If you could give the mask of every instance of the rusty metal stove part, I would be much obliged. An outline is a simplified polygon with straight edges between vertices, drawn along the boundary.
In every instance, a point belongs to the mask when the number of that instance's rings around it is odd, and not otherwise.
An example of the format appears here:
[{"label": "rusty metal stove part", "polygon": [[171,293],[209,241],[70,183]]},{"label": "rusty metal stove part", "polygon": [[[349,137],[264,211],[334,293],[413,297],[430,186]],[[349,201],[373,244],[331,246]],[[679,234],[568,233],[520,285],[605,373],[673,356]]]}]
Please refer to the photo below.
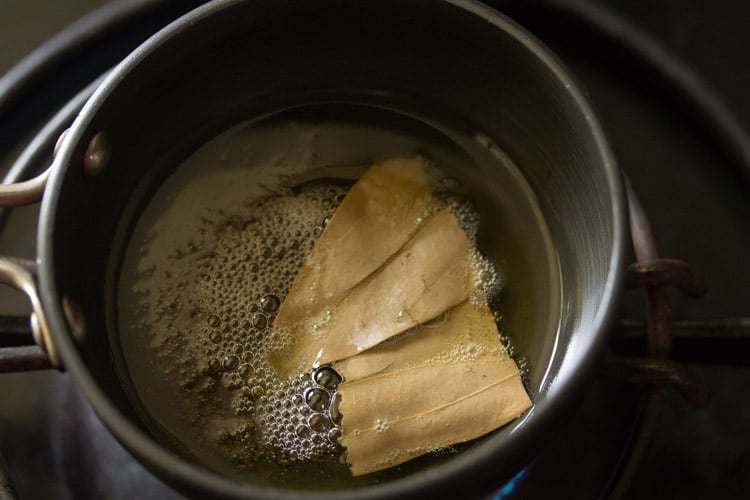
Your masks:
[{"label": "rusty metal stove part", "polygon": [[629,457],[621,464],[619,480],[611,487],[610,498],[621,498],[624,494],[624,489],[631,483],[637,472],[642,458],[654,436],[654,424],[663,404],[664,388],[669,387],[679,392],[688,403],[697,409],[706,406],[711,398],[706,383],[684,366],[669,359],[672,353],[673,341],[671,334],[672,319],[667,287],[676,284],[691,296],[697,296],[705,293],[706,287],[700,277],[684,262],[659,258],[656,240],[646,213],[633,187],[626,178],[631,237],[637,262],[629,267],[628,286],[645,286],[647,314],[646,325],[647,357],[626,357],[610,356],[605,363],[605,371],[613,380],[640,384],[646,387],[641,398],[636,428],[640,430],[631,441]]},{"label": "rusty metal stove part", "polygon": [[655,258],[657,259],[644,260],[631,264],[628,268],[626,284],[628,288],[647,287],[653,287],[665,285],[674,285],[691,297],[702,297],[706,292],[706,285],[691,266],[683,261],[675,259]]},{"label": "rusty metal stove part", "polygon": [[708,389],[700,378],[689,374],[689,370],[683,366],[670,360],[673,347],[671,309],[667,292],[669,286],[675,285],[692,297],[702,296],[706,291],[706,285],[691,266],[680,260],[659,258],[658,247],[648,218],[639,199],[630,182],[626,179],[632,241],[637,262],[628,267],[627,287],[645,287],[647,314],[646,326],[647,358],[634,358],[612,357],[607,360],[606,372],[617,380],[661,387],[673,387],[697,408],[708,404]]},{"label": "rusty metal stove part", "polygon": [[[716,364],[726,366],[750,366],[750,317],[680,320],[672,322],[671,334],[673,342],[672,359],[685,363]],[[614,352],[641,355],[645,341],[647,328],[646,322],[638,320],[621,319],[618,324],[613,346]]]},{"label": "rusty metal stove part", "polygon": [[[646,286],[647,305],[648,345],[647,351],[649,356],[660,358],[668,358],[671,352],[671,338],[669,332],[671,324],[671,309],[666,291],[666,284]],[[649,220],[639,199],[630,182],[626,178],[626,184],[628,192],[628,205],[630,217],[630,225],[633,247],[637,262],[652,261],[659,258],[657,244]]]},{"label": "rusty metal stove part", "polygon": [[689,371],[681,364],[667,360],[643,358],[622,358],[618,357],[609,359],[606,365],[605,373],[614,380],[630,383],[642,384],[657,388],[668,387],[677,391],[693,408],[703,408],[707,406],[710,400],[708,387],[702,379]]},{"label": "rusty metal stove part", "polygon": [[46,370],[53,368],[48,356],[39,346],[33,345],[22,346],[0,347],[0,373],[12,373],[26,371]]}]

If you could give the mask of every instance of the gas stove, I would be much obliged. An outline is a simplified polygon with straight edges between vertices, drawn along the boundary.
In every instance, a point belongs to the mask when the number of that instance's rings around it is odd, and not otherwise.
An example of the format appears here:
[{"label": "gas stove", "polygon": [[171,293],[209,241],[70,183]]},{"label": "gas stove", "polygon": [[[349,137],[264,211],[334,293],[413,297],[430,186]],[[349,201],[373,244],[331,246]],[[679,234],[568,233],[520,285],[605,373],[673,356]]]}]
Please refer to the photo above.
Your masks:
[{"label": "gas stove", "polygon": [[[750,145],[743,130],[750,130],[750,65],[746,63],[750,34],[746,27],[750,4],[741,0],[632,2],[625,0],[486,0],[531,31],[556,52],[586,90],[599,115],[617,159],[650,221],[661,255],[690,263],[707,284],[707,292],[698,299],[669,288],[661,294],[671,306],[673,324],[667,354],[647,344],[645,331],[648,318],[644,288],[656,280],[681,281],[674,267],[662,274],[633,265],[629,271],[632,289],[626,292],[618,325],[601,365],[569,422],[560,422],[559,437],[509,483],[499,484],[494,498],[745,498],[750,490],[750,403],[743,390],[750,382],[750,301],[744,285],[750,281]],[[49,158],[51,146],[32,158],[23,150],[44,127],[66,127],[80,102],[73,97],[151,33],[200,1],[103,2],[99,0],[8,0],[0,20],[0,75],[10,71],[0,83],[0,164],[9,177],[23,175],[21,166],[41,168]],[[137,464],[102,426],[68,375],[47,371],[0,375],[0,499],[182,498]],[[36,207],[1,212],[0,255],[34,258]],[[24,297],[2,289],[0,313],[21,318],[7,322],[5,330],[22,329],[29,308]]]}]

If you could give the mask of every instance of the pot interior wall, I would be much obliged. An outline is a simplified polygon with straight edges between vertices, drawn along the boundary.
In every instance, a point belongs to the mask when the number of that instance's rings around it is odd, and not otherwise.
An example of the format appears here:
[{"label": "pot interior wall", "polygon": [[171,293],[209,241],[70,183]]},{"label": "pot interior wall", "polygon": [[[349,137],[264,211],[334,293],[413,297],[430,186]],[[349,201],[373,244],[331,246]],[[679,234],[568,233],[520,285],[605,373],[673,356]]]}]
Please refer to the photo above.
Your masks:
[{"label": "pot interior wall", "polygon": [[[111,361],[109,327],[104,302],[113,298],[106,286],[111,254],[125,243],[126,227],[134,222],[133,197],[145,201],[157,183],[200,143],[235,122],[301,101],[333,99],[338,95],[365,95],[406,101],[439,120],[445,115],[469,137],[486,136],[518,165],[535,193],[557,250],[563,286],[560,331],[516,340],[520,353],[531,361],[530,386],[537,404],[555,392],[556,382],[571,377],[601,333],[593,330],[616,251],[618,199],[613,199],[611,174],[602,167],[608,161],[600,143],[593,139],[591,119],[576,98],[546,65],[548,56],[530,53],[521,41],[488,20],[449,4],[435,1],[350,2],[279,2],[219,3],[173,28],[172,36],[159,35],[127,61],[97,95],[75,130],[78,142],[57,179],[59,193],[52,239],[57,291],[80,302],[89,324],[89,333],[79,349],[84,362],[101,387],[126,415],[133,414]],[[96,178],[84,177],[81,167],[88,139],[103,129],[110,137],[112,156],[109,166]],[[461,171],[462,180],[490,199],[500,178],[495,171]],[[522,452],[510,457],[509,447],[500,473],[508,475],[527,458]],[[484,227],[486,245],[495,244],[491,227]],[[501,433],[506,436],[519,421]]]}]

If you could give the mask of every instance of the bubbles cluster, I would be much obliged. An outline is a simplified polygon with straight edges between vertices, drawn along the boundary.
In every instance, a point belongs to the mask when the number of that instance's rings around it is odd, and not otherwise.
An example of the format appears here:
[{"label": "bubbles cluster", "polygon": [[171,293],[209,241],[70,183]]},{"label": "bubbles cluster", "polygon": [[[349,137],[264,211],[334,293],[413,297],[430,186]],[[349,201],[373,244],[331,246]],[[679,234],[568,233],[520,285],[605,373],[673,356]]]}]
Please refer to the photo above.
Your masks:
[{"label": "bubbles cluster", "polygon": [[[174,249],[164,264],[144,269],[141,289],[149,330],[155,338],[164,339],[157,348],[164,371],[193,415],[189,418],[197,431],[213,442],[229,461],[242,468],[250,468],[262,460],[280,464],[329,459],[342,455],[340,397],[337,390],[341,377],[329,365],[281,381],[268,360],[268,354],[283,348],[289,336],[272,328],[276,315],[298,271],[346,192],[347,186],[319,182],[271,194],[230,212],[215,212],[201,220],[196,238],[183,248]],[[471,271],[479,295],[488,295],[499,288],[499,278],[491,263],[477,253],[472,262]],[[468,202],[446,197],[436,206],[451,206],[461,226],[473,240],[478,228],[478,216]],[[424,325],[435,328],[445,322],[445,314]]]},{"label": "bubbles cluster", "polygon": [[154,289],[146,299],[159,314],[152,314],[150,328],[156,335],[168,339],[160,350],[165,366],[180,366],[178,370],[165,370],[177,377],[175,385],[193,395],[203,416],[194,420],[199,428],[215,430],[216,422],[209,422],[212,415],[235,415],[235,419],[225,419],[216,435],[231,461],[247,467],[260,458],[282,463],[326,456],[336,452],[341,431],[335,389],[340,379],[330,367],[285,380],[277,377],[266,356],[284,336],[272,334],[272,326],[281,303],[308,253],[346,191],[345,187],[331,184],[316,184],[264,198],[231,214],[224,214],[205,228],[199,251],[177,250],[169,270],[151,282]]},{"label": "bubbles cluster", "polygon": [[[503,286],[502,280],[493,263],[477,250],[472,253],[469,269],[475,292],[470,299],[476,306],[486,300],[492,304],[496,298]],[[444,194],[446,203],[451,207],[451,211],[456,218],[458,224],[464,231],[472,242],[477,246],[477,235],[479,231],[480,219],[479,214],[471,202],[467,198],[452,194]]]},{"label": "bubbles cluster", "polygon": [[339,410],[340,397],[336,390],[341,378],[332,368],[326,366],[305,374],[300,374],[283,384],[278,380],[271,384],[260,383],[252,388],[242,388],[235,402],[235,414],[251,417],[232,427],[223,430],[218,441],[226,447],[225,451],[236,463],[247,466],[259,458],[269,459],[281,464],[334,457],[342,452],[339,442],[342,416]]},{"label": "bubbles cluster", "polygon": [[341,435],[341,424],[342,416],[339,410],[340,396],[336,390],[342,378],[330,367],[326,366],[317,369],[310,373],[300,374],[269,397],[266,405],[260,408],[257,419],[265,430],[263,441],[265,445],[276,450],[283,461],[291,461],[306,460],[333,455],[340,452],[339,439]]}]

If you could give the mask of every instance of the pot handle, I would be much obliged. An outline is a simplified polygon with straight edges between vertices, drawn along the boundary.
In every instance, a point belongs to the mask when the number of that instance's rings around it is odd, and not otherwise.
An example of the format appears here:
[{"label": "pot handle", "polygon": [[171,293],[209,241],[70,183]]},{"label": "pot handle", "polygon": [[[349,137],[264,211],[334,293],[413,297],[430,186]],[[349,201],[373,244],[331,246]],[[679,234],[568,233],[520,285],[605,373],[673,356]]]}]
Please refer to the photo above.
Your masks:
[{"label": "pot handle", "polygon": [[60,369],[62,367],[52,341],[46,317],[38,293],[36,275],[36,265],[32,262],[24,260],[5,257],[0,257],[0,283],[5,284],[25,293],[31,302],[32,310],[30,317],[31,331],[37,346],[24,346],[2,347],[2,333],[0,333],[0,373],[15,371],[22,371],[54,367]]},{"label": "pot handle", "polygon": [[32,204],[40,201],[42,197],[52,167],[50,167],[41,174],[31,180],[20,182],[14,184],[0,185],[0,207],[12,207]]},{"label": "pot handle", "polygon": [[[0,184],[0,207],[14,207],[33,204],[41,201],[46,185],[54,164],[52,164],[43,172],[37,176],[29,180],[10,184]],[[58,137],[53,150],[53,158],[56,156],[69,130],[65,129]]]}]

